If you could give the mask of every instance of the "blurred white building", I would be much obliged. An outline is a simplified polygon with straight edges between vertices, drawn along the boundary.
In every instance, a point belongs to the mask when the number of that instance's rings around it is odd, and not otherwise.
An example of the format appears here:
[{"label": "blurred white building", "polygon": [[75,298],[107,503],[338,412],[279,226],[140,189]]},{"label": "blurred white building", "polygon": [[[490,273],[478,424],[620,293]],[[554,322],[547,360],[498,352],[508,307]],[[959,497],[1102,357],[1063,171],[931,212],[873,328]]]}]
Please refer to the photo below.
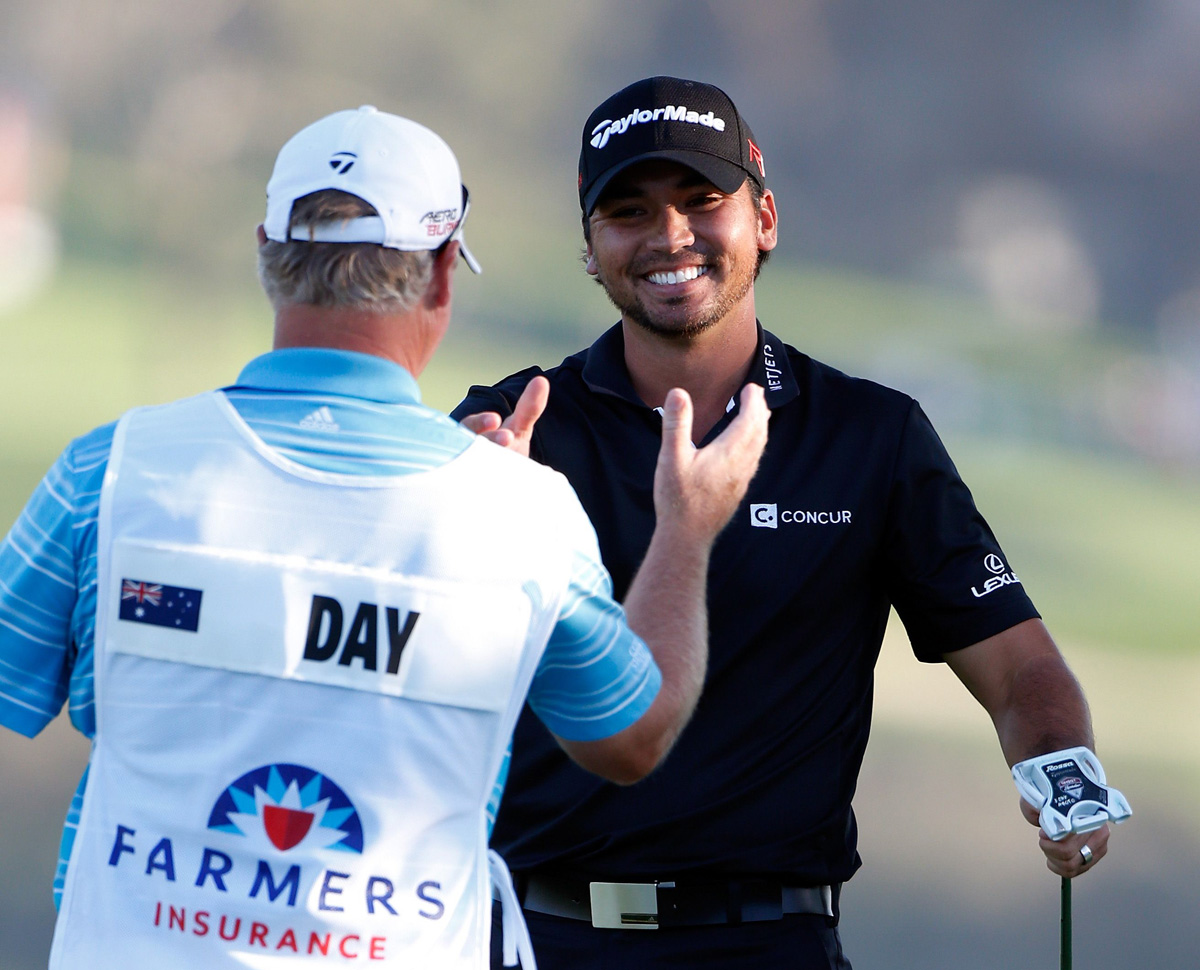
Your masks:
[{"label": "blurred white building", "polygon": [[0,89],[0,314],[21,304],[38,292],[51,279],[58,257],[58,234],[48,217],[36,208],[32,196],[35,135],[33,116],[26,101],[14,93]]}]

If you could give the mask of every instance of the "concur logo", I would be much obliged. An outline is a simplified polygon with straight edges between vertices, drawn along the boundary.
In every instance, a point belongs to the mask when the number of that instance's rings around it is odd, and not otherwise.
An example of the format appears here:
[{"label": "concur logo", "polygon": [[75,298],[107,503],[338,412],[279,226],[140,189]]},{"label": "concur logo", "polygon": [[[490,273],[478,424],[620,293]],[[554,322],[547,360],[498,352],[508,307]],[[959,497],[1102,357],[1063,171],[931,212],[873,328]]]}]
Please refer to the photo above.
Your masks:
[{"label": "concur logo", "polygon": [[827,510],[785,509],[779,512],[777,503],[750,504],[751,523],[752,527],[779,529],[781,522],[784,526],[799,525],[815,525],[819,526],[850,525],[853,513],[849,510]]},{"label": "concur logo", "polygon": [[299,847],[307,849],[329,849],[361,854],[363,850],[363,830],[358,812],[343,790],[329,778],[309,768],[292,764],[273,764],[260,767],[243,775],[225,789],[214,804],[207,828],[246,837],[260,849],[272,848],[284,852]]},{"label": "concur logo", "polygon": [[778,529],[777,503],[764,503],[762,504],[751,504],[750,509],[751,524],[753,527]]}]

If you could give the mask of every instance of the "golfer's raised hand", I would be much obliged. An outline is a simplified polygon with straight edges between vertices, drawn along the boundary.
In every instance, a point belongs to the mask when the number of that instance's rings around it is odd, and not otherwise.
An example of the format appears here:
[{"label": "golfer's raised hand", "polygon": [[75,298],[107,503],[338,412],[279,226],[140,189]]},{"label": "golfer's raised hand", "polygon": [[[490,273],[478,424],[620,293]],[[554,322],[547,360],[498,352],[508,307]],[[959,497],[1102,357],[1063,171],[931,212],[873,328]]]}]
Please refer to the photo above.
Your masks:
[{"label": "golfer's raised hand", "polygon": [[498,412],[480,412],[464,417],[460,423],[469,430],[481,435],[502,446],[528,457],[533,429],[544,410],[548,401],[550,387],[547,378],[538,375],[528,383],[508,418],[502,420]]},{"label": "golfer's raised hand", "polygon": [[677,388],[668,393],[663,408],[662,441],[655,474],[654,497],[658,527],[679,527],[696,537],[711,540],[721,531],[739,505],[756,470],[767,440],[768,413],[762,386],[749,382],[741,392],[739,413],[725,430],[707,446],[697,449],[692,442],[693,406],[687,391]]}]

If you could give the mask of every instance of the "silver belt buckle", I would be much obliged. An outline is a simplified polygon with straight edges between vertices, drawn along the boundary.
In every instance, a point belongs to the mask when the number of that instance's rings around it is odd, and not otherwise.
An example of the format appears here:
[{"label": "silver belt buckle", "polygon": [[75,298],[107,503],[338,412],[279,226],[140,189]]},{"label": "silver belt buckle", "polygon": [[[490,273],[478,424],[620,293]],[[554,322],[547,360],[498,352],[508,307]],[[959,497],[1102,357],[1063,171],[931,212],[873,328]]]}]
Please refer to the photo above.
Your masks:
[{"label": "silver belt buckle", "polygon": [[599,928],[632,929],[653,930],[658,928],[657,884],[653,883],[627,883],[591,882],[589,886],[592,922],[593,926]]}]

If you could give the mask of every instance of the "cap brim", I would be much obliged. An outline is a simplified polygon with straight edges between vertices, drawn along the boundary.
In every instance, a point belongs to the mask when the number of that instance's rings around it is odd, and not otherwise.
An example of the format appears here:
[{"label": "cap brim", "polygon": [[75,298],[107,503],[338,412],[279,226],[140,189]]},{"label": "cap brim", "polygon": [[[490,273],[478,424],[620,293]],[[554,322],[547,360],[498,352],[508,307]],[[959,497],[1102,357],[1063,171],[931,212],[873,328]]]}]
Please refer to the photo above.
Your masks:
[{"label": "cap brim", "polygon": [[645,161],[658,160],[675,161],[692,169],[702,175],[723,192],[732,194],[738,190],[748,177],[746,171],[739,166],[719,157],[704,152],[674,149],[649,151],[622,161],[598,176],[584,196],[584,213],[590,215],[599,199],[613,178],[632,166]]}]

